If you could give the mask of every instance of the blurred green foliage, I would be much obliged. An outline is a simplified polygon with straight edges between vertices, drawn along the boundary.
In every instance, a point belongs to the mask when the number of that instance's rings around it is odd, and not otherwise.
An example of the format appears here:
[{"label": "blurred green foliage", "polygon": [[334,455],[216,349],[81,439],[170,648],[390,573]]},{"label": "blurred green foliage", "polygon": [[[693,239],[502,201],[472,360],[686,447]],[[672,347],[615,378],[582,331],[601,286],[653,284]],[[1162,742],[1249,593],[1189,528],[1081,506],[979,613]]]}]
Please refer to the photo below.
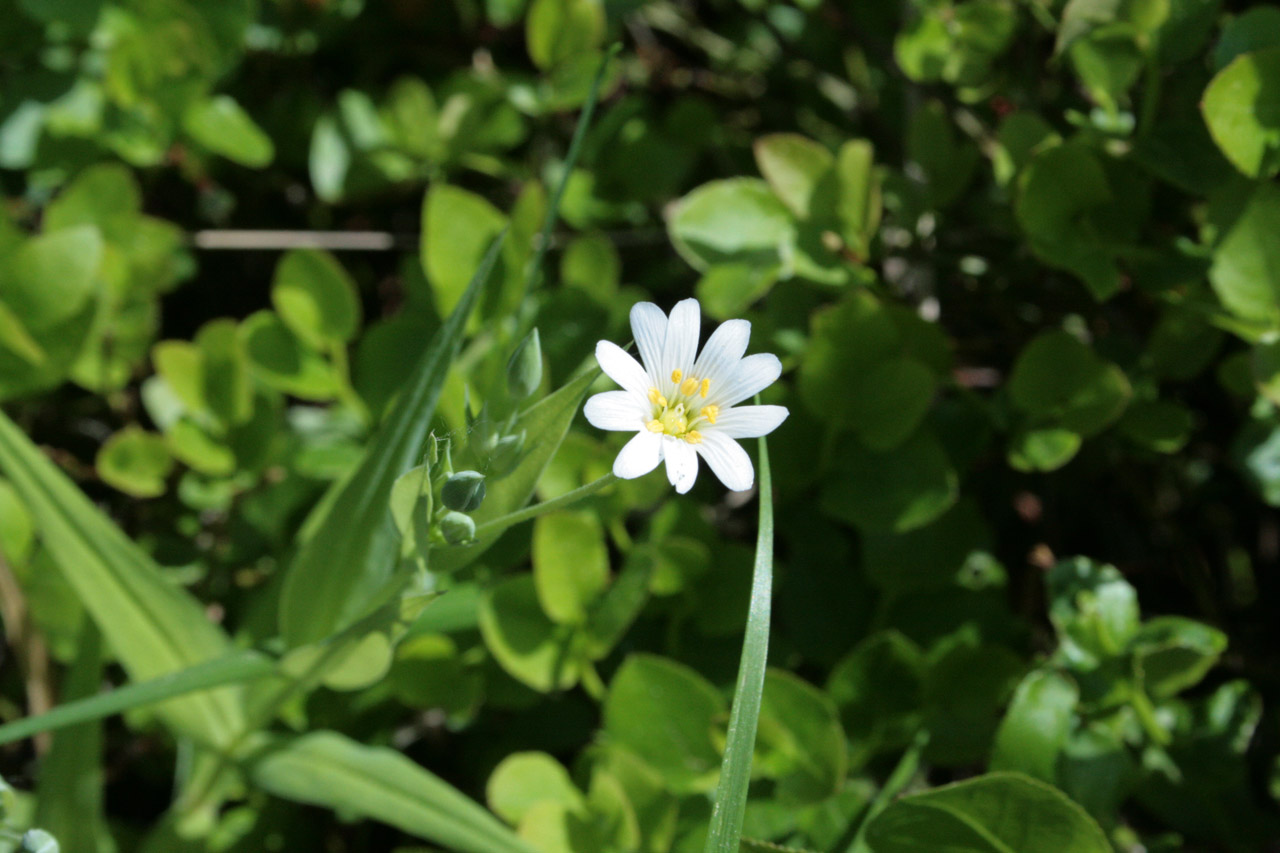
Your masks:
[{"label": "blurred green foliage", "polygon": [[[741,849],[887,853],[942,851],[1265,850],[1280,834],[1280,634],[1280,524],[1280,15],[1274,7],[1219,0],[598,1],[594,0],[0,0],[0,621],[0,724],[128,682],[149,684],[123,715],[0,745],[1,850],[115,851],[410,850],[690,853],[705,846],[750,590],[754,512],[708,477],[678,498],[660,473],[595,489],[625,437],[593,431],[576,414],[586,393],[609,387],[590,358],[597,339],[627,343],[630,305],[697,296],[708,319],[749,318],[752,350],[779,353],[786,371],[764,396],[792,413],[771,439],[777,526],[773,630]],[[373,231],[390,251],[342,252],[274,235],[272,249],[210,250],[226,229]],[[587,487],[584,500],[514,526],[509,513]],[[599,72],[599,102],[575,161],[569,145]]]}]

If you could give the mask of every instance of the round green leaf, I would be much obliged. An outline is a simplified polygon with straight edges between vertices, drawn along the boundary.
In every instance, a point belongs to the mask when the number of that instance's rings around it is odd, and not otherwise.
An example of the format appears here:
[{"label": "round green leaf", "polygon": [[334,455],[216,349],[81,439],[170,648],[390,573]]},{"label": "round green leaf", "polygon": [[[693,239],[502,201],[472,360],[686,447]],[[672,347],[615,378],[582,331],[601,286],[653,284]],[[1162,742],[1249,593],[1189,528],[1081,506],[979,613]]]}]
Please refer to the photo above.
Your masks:
[{"label": "round green leaf", "polygon": [[521,682],[541,692],[569,688],[578,681],[579,663],[565,653],[565,637],[556,624],[550,621],[539,605],[532,575],[522,575],[502,580],[485,593],[479,608],[479,626],[486,645],[503,670]]},{"label": "round green leaf", "polygon": [[281,318],[297,336],[313,347],[320,348],[332,343],[341,343],[353,339],[360,325],[361,308],[355,284],[349,274],[329,253],[318,250],[294,250],[283,256],[276,270],[271,293],[272,302]]},{"label": "round green leaf", "polygon": [[597,0],[533,0],[526,19],[526,38],[529,55],[535,65],[544,70],[549,69],[574,56],[600,46],[604,38],[605,18],[603,5]]},{"label": "round green leaf", "polygon": [[825,146],[802,135],[791,133],[778,133],[764,136],[755,141],[753,148],[757,166],[776,196],[798,217],[804,218],[809,215],[811,200],[821,180],[831,172],[835,159]]},{"label": "round green leaf", "polygon": [[532,551],[533,575],[539,601],[544,611],[555,622],[573,624],[584,623],[591,605],[608,584],[609,564],[603,529],[596,514],[590,511],[563,511],[540,516],[534,523]]},{"label": "round green leaf", "polygon": [[1274,326],[1280,325],[1280,242],[1274,238],[1280,231],[1280,188],[1272,184],[1260,184],[1252,194],[1243,210],[1215,248],[1209,278],[1214,290],[1227,308],[1242,319]]},{"label": "round green leaf", "polygon": [[247,318],[239,327],[251,367],[258,377],[272,387],[303,399],[321,400],[331,399],[337,391],[339,381],[330,364],[308,347],[271,311],[260,311]]},{"label": "round green leaf", "polygon": [[668,229],[675,248],[696,269],[704,271],[713,264],[738,263],[772,269],[790,262],[791,249],[796,239],[795,224],[791,214],[762,179],[738,178],[711,182],[701,186],[677,202],[668,220]]},{"label": "round green leaf", "polygon": [[923,526],[947,510],[958,497],[958,477],[937,439],[928,430],[919,430],[906,442],[887,452],[870,451],[847,439],[842,446],[830,478],[820,492],[820,506],[831,515],[861,528],[867,532],[904,532]]},{"label": "round green leaf", "polygon": [[226,95],[218,95],[192,104],[183,115],[183,130],[206,149],[247,167],[260,168],[269,164],[274,156],[274,146],[271,139],[253,120],[234,99]]},{"label": "round green leaf", "polygon": [[1280,81],[1280,45],[1238,56],[1215,76],[1205,91],[1202,101],[1202,110],[1212,137],[1234,166],[1249,177],[1267,179],[1280,172]]},{"label": "round green leaf", "polygon": [[563,765],[546,753],[538,752],[519,752],[507,756],[493,771],[486,785],[486,799],[491,809],[509,823],[518,825],[533,805],[550,800],[571,809],[577,809],[586,805],[582,793],[572,781]]},{"label": "round green leaf", "polygon": [[174,462],[163,437],[131,425],[111,436],[98,451],[95,462],[96,469],[104,481],[123,492],[141,498],[157,496],[164,493],[166,486],[165,480],[172,471]]}]

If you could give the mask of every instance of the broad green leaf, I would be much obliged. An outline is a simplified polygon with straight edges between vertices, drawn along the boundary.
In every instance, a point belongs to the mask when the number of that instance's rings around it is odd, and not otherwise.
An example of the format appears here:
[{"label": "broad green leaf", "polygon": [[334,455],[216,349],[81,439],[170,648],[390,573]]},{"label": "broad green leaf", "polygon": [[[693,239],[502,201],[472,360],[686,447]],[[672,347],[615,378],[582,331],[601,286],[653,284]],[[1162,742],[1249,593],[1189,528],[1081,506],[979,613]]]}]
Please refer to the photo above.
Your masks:
[{"label": "broad green leaf", "polygon": [[386,823],[411,835],[462,853],[534,853],[533,849],[520,840],[487,811],[436,776],[399,753],[385,748],[364,746],[336,732],[318,731],[271,745],[249,762],[249,776],[259,787],[276,796]]},{"label": "broad green leaf", "polygon": [[479,604],[479,627],[486,646],[503,669],[519,681],[540,692],[569,688],[576,684],[580,675],[580,660],[571,654],[569,634],[550,620],[539,605],[533,579],[529,574],[502,579],[485,592]]},{"label": "broad green leaf", "polygon": [[[646,654],[636,654],[627,658],[614,676],[604,703],[604,734],[611,741],[632,751],[661,774],[668,789],[675,793],[689,793],[708,790],[714,785],[720,761],[716,731],[725,712],[724,700],[711,684],[689,667],[668,659]],[[739,756],[747,766],[743,770],[748,773],[754,732],[747,731],[756,713],[741,718],[735,743],[748,733],[746,754]],[[763,679],[763,648],[751,658],[758,666]]]},{"label": "broad green leaf", "polygon": [[14,742],[44,731],[51,731],[103,718],[136,708],[146,707],[177,697],[261,678],[273,674],[276,670],[274,663],[259,653],[248,649],[229,653],[150,680],[123,686],[106,693],[98,692],[73,701],[66,701],[50,711],[0,726],[0,744]]},{"label": "broad green leaf", "polygon": [[703,310],[712,318],[722,320],[738,317],[771,290],[777,281],[778,273],[777,268],[741,263],[719,263],[707,268],[696,284],[695,292]]},{"label": "broad green leaf", "polygon": [[534,521],[532,552],[533,575],[540,605],[550,618],[557,623],[580,624],[585,621],[591,605],[608,584],[609,560],[602,527],[596,513],[589,511],[562,511],[541,516]]},{"label": "broad green leaf", "polygon": [[1240,55],[1280,45],[1280,9],[1270,5],[1255,5],[1228,19],[1223,25],[1215,48],[1212,53],[1214,70],[1219,72]]},{"label": "broad green leaf", "polygon": [[779,200],[788,207],[795,216],[803,218],[808,216],[812,199],[819,186],[820,180],[831,171],[835,159],[825,146],[802,135],[790,133],[777,133],[758,138],[753,146],[757,167]]},{"label": "broad green leaf", "polygon": [[826,422],[843,427],[858,421],[874,424],[875,418],[862,415],[859,411],[861,403],[849,389],[850,380],[858,381],[877,364],[899,354],[901,346],[899,330],[881,302],[865,291],[855,291],[839,304],[816,311],[810,318],[811,330],[809,348],[799,368],[798,389],[801,397],[814,415]]},{"label": "broad green leaf", "polygon": [[184,131],[203,147],[244,166],[259,168],[267,166],[274,157],[274,146],[270,137],[263,131],[234,99],[226,95],[217,95],[191,104],[184,113],[182,121]]},{"label": "broad green leaf", "polygon": [[531,807],[541,802],[550,801],[573,809],[586,805],[582,793],[574,784],[564,766],[549,755],[541,752],[522,752],[507,756],[493,771],[486,785],[486,798],[490,808],[511,825],[519,824]]},{"label": "broad green leaf", "polygon": [[[6,416],[0,414],[0,466],[35,520],[43,542],[97,624],[118,659],[133,680],[143,681],[186,668],[227,652],[227,637],[207,619],[199,602],[166,580],[158,566],[91,503]],[[174,700],[160,707],[161,716],[179,731],[207,744],[225,744],[240,731],[243,717],[235,689],[225,688],[198,696]]]},{"label": "broad green leaf", "polygon": [[784,268],[784,278],[790,274],[790,251],[796,239],[794,219],[763,179],[736,178],[711,182],[696,189],[676,203],[668,219],[668,230],[675,248],[688,263],[702,272],[714,264],[736,263],[771,269]]},{"label": "broad green leaf", "polygon": [[578,288],[585,291],[598,301],[605,302],[613,296],[619,285],[621,273],[621,262],[617,250],[609,238],[601,234],[589,234],[576,238],[568,244],[561,258],[560,269],[560,280],[565,286]]},{"label": "broad green leaf", "polygon": [[236,461],[234,454],[228,446],[208,432],[193,419],[183,417],[168,428],[164,435],[168,449],[179,460],[200,473],[215,477],[226,476],[234,472]]},{"label": "broad green leaf", "polygon": [[636,549],[631,552],[624,567],[607,589],[596,601],[590,610],[585,627],[588,641],[588,652],[592,659],[604,658],[621,639],[649,600],[649,591],[656,561],[648,554]]},{"label": "broad green leaf", "polygon": [[332,203],[341,199],[351,164],[352,154],[336,120],[332,115],[325,114],[318,119],[312,131],[308,163],[311,182],[319,199]]},{"label": "broad green leaf", "polygon": [[422,241],[420,252],[422,266],[431,285],[437,311],[442,316],[454,310],[469,283],[468,271],[476,269],[491,242],[507,225],[507,217],[485,199],[464,189],[441,183],[431,185],[425,196],[422,211]]},{"label": "broad green leaf", "polygon": [[843,229],[844,240],[857,257],[864,259],[868,256],[871,243],[877,233],[882,213],[882,205],[880,179],[874,167],[874,149],[869,141],[856,139],[846,141],[837,152],[836,173],[839,189],[836,211]]},{"label": "broad green leaf", "polygon": [[538,68],[546,70],[558,65],[576,55],[599,47],[603,40],[605,31],[605,14],[603,5],[597,0],[533,0],[526,18],[526,39],[529,56]]},{"label": "broad green leaf", "polygon": [[957,767],[980,761],[988,755],[996,732],[1000,714],[1027,668],[1027,664],[1004,645],[983,642],[970,632],[962,632],[943,639],[931,652],[932,659],[925,674],[922,689],[924,719],[923,726],[930,735],[924,755],[927,760],[940,766]]},{"label": "broad green leaf", "polygon": [[912,641],[896,631],[883,631],[868,637],[832,669],[826,689],[838,707],[842,724],[851,744],[850,769],[857,769],[871,757],[882,752],[901,749],[911,742],[922,721],[922,691],[926,665],[924,654]]},{"label": "broad green leaf", "polygon": [[578,411],[582,398],[599,374],[598,370],[588,369],[556,391],[533,404],[517,418],[513,431],[525,433],[524,454],[516,468],[509,474],[488,484],[484,503],[471,516],[477,524],[477,540],[473,544],[454,547],[439,547],[432,550],[430,558],[432,572],[452,572],[470,564],[488,549],[507,528],[501,521],[503,517],[524,507],[532,495],[540,477],[564,439]]},{"label": "broad green leaf", "polygon": [[1105,834],[1083,809],[1054,787],[1016,773],[993,773],[899,799],[878,815],[868,827],[867,840],[874,853],[919,853],[926,850],[954,853],[1109,853],[1113,849]]},{"label": "broad green leaf", "polygon": [[990,531],[976,505],[970,500],[962,500],[933,523],[904,534],[895,535],[871,533],[862,538],[862,566],[870,581],[883,590],[899,594],[956,587],[962,581],[962,573],[971,554],[992,547]]},{"label": "broad green leaf", "polygon": [[1243,210],[1215,248],[1209,278],[1214,290],[1225,306],[1238,317],[1273,327],[1280,326],[1280,245],[1273,237],[1280,232],[1280,187],[1264,182],[1255,189]]},{"label": "broad green leaf", "polygon": [[1128,402],[1131,390],[1127,377],[1117,366],[1101,358],[1088,346],[1064,331],[1052,331],[1039,336],[1024,348],[1013,365],[1008,383],[1008,392],[1015,407],[1033,417],[1037,423],[1056,425],[1087,437],[1098,433],[1119,418]]},{"label": "broad green leaf", "polygon": [[766,676],[759,716],[757,755],[759,771],[776,780],[778,797],[791,803],[816,803],[833,796],[843,784],[847,767],[846,738],[831,699],[821,691],[789,672],[771,668]]},{"label": "broad green leaf", "polygon": [[933,373],[928,366],[912,358],[896,357],[879,361],[854,378],[847,391],[852,403],[848,424],[868,448],[878,451],[889,450],[904,442],[920,424],[933,400],[937,384]]},{"label": "broad green leaf", "polygon": [[296,250],[288,253],[281,260],[276,270],[271,293],[272,302],[280,317],[297,336],[312,347],[319,349],[329,345],[345,343],[354,337],[360,325],[361,309],[355,283],[347,272],[329,253],[318,250]]},{"label": "broad green leaf", "polygon": [[56,231],[83,225],[96,225],[107,240],[118,243],[128,238],[126,230],[136,226],[141,212],[141,193],[135,177],[126,167],[117,163],[104,163],[84,170],[48,204],[43,217],[43,226],[46,231]]},{"label": "broad green leaf", "polygon": [[1128,438],[1138,444],[1158,453],[1169,454],[1177,453],[1186,445],[1194,426],[1194,416],[1191,410],[1177,403],[1168,400],[1139,401],[1130,406],[1119,424],[1120,431]]},{"label": "broad green leaf", "polygon": [[1016,470],[1025,472],[1040,471],[1053,471],[1068,463],[1077,453],[1082,445],[1082,436],[1075,430],[1059,427],[1025,429],[1017,431],[1010,439],[1007,457],[1010,466]]},{"label": "broad green leaf", "polygon": [[251,369],[266,385],[291,395],[310,400],[331,400],[338,392],[340,380],[329,363],[313,349],[305,345],[275,313],[264,310],[252,314],[240,324],[240,332]]},{"label": "broad green leaf", "polygon": [[253,408],[253,391],[246,352],[235,321],[228,319],[219,319],[203,324],[194,341],[200,352],[203,399],[209,410],[224,424],[230,426],[244,423],[251,416]]},{"label": "broad green leaf", "polygon": [[907,132],[906,142],[909,157],[921,170],[931,205],[937,208],[947,207],[957,199],[971,181],[981,155],[973,143],[957,135],[942,105],[932,100],[914,114]]},{"label": "broad green leaf", "polygon": [[1266,179],[1280,172],[1280,88],[1275,84],[1280,75],[1280,45],[1238,56],[1215,76],[1206,89],[1201,103],[1205,119],[1214,140],[1234,166],[1248,177]]},{"label": "broad green leaf", "polygon": [[389,508],[390,491],[396,479],[416,463],[449,369],[459,349],[466,321],[488,279],[501,247],[501,237],[490,248],[457,306],[421,357],[410,381],[375,435],[364,458],[352,476],[335,485],[336,496],[324,502],[313,528],[314,534],[305,542],[288,568],[280,603],[280,626],[289,646],[314,642],[350,624],[394,592],[395,555],[399,545]]},{"label": "broad green leaf", "polygon": [[827,513],[871,533],[903,533],[923,526],[939,516],[954,504],[958,496],[958,477],[939,441],[927,430],[918,430],[912,437],[892,450],[875,453],[847,440],[829,478],[820,491],[819,504]]},{"label": "broad green leaf", "polygon": [[[103,811],[104,783],[101,724],[94,719],[57,732],[49,751],[41,758],[35,823],[55,835],[69,851],[111,849],[114,845],[103,842],[110,838]],[[62,684],[59,708],[94,695],[100,688],[104,666],[104,659],[100,633],[87,619],[81,632],[77,655]]]},{"label": "broad green leaf", "polygon": [[146,431],[134,424],[112,435],[102,446],[96,457],[95,466],[103,481],[120,490],[136,497],[155,497],[165,492],[167,478],[173,469],[173,459],[162,436]]},{"label": "broad green leaf", "polygon": [[446,634],[420,634],[406,639],[397,646],[394,664],[387,679],[399,702],[416,709],[440,709],[446,714],[450,724],[464,724],[475,714],[484,698],[484,682],[480,671],[461,656],[455,642]]},{"label": "broad green leaf", "polygon": [[[713,799],[714,806],[704,849],[705,853],[735,853],[741,837],[751,775],[751,767],[762,707],[766,676],[772,602],[774,522],[772,476],[766,438],[758,439],[760,476],[759,485],[760,504],[751,591],[742,649],[722,761]],[[608,700],[612,701],[619,682],[616,677]],[[805,786],[802,780],[799,785],[803,794]],[[606,728],[608,719],[608,701],[606,705]]]},{"label": "broad green leaf", "polygon": [[75,317],[95,294],[103,249],[102,239],[98,230],[90,226],[81,226],[52,232],[28,239],[9,257],[0,273],[0,298],[40,340],[39,332],[53,329]]},{"label": "broad green leaf", "polygon": [[1079,691],[1074,682],[1065,676],[1049,670],[1036,670],[1029,674],[1019,685],[997,732],[990,764],[992,770],[1018,771],[1050,783],[1057,780],[1057,761],[1065,746],[1074,724]]},{"label": "broad green leaf", "polygon": [[1136,669],[1145,690],[1156,699],[1172,696],[1198,683],[1215,664],[1228,646],[1228,638],[1223,632],[1197,621],[1177,616],[1159,616],[1144,622],[1131,641]]}]

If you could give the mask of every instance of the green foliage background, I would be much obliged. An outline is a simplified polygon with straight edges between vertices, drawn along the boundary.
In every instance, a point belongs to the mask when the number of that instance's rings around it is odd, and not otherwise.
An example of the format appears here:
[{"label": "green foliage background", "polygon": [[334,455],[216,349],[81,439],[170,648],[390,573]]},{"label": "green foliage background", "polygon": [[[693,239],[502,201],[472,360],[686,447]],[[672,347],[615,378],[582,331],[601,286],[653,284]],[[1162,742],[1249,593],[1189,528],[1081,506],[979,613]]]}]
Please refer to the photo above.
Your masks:
[{"label": "green foliage background", "polygon": [[[682,853],[704,849],[750,593],[755,504],[704,476],[680,498],[657,472],[514,527],[502,518],[530,501],[561,498],[607,474],[624,437],[592,430],[576,414],[585,393],[608,388],[590,357],[597,339],[627,342],[629,306],[697,296],[708,319],[750,318],[753,350],[779,353],[785,374],[764,396],[792,413],[770,440],[776,525],[773,625],[742,850],[941,851],[1267,850],[1279,835],[1277,568],[1280,558],[1280,11],[1222,0],[915,0],[895,3],[582,0],[0,0],[0,621],[0,724],[55,707],[80,710],[55,732],[0,728],[0,848],[87,851],[417,850]],[[378,251],[221,249],[230,229],[372,232]],[[447,463],[487,474],[474,544],[447,541],[439,489]],[[536,326],[543,368],[530,397],[508,379],[508,358]]]}]

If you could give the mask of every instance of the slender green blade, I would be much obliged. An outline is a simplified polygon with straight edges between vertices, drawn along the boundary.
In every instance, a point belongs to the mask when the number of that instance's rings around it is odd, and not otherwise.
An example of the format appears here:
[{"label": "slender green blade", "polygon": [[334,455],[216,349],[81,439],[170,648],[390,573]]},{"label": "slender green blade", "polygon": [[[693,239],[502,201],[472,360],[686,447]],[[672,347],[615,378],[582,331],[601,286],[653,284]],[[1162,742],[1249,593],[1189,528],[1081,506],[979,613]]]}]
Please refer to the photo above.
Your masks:
[{"label": "slender green blade", "polygon": [[768,649],[773,565],[773,506],[770,468],[766,440],[759,438],[759,524],[751,593],[743,649],[727,735],[725,752],[716,791],[709,832],[704,850],[708,853],[737,853],[740,843],[765,676]]},{"label": "slender green blade", "polygon": [[298,802],[336,809],[387,823],[410,834],[459,853],[533,853],[532,849],[485,809],[437,777],[399,753],[386,748],[365,746],[335,732],[322,731],[310,733],[268,749],[250,762],[250,776],[259,787],[275,795]]},{"label": "slender green blade", "polygon": [[449,370],[458,353],[467,320],[494,267],[505,235],[499,235],[485,256],[454,311],[433,338],[391,413],[386,417],[356,472],[339,484],[337,497],[324,501],[323,517],[307,522],[315,532],[302,547],[289,568],[281,596],[280,623],[283,636],[290,647],[321,640],[357,620],[389,595],[399,543],[389,507],[389,493],[396,479],[416,463]]},{"label": "slender green blade", "polygon": [[[223,632],[206,618],[199,601],[166,580],[153,560],[108,519],[30,440],[7,416],[0,412],[0,466],[35,521],[41,539],[132,680],[140,682],[185,669],[226,653],[231,645]],[[222,745],[242,729],[243,715],[237,690],[229,688],[173,701],[160,708],[161,717],[175,729],[205,744]]]},{"label": "slender green blade", "polygon": [[110,692],[67,702],[43,714],[25,718],[0,726],[0,745],[23,739],[32,735],[102,718],[128,710],[223,686],[237,684],[275,673],[275,665],[270,659],[256,652],[245,650],[239,651],[146,681],[121,687]]}]

